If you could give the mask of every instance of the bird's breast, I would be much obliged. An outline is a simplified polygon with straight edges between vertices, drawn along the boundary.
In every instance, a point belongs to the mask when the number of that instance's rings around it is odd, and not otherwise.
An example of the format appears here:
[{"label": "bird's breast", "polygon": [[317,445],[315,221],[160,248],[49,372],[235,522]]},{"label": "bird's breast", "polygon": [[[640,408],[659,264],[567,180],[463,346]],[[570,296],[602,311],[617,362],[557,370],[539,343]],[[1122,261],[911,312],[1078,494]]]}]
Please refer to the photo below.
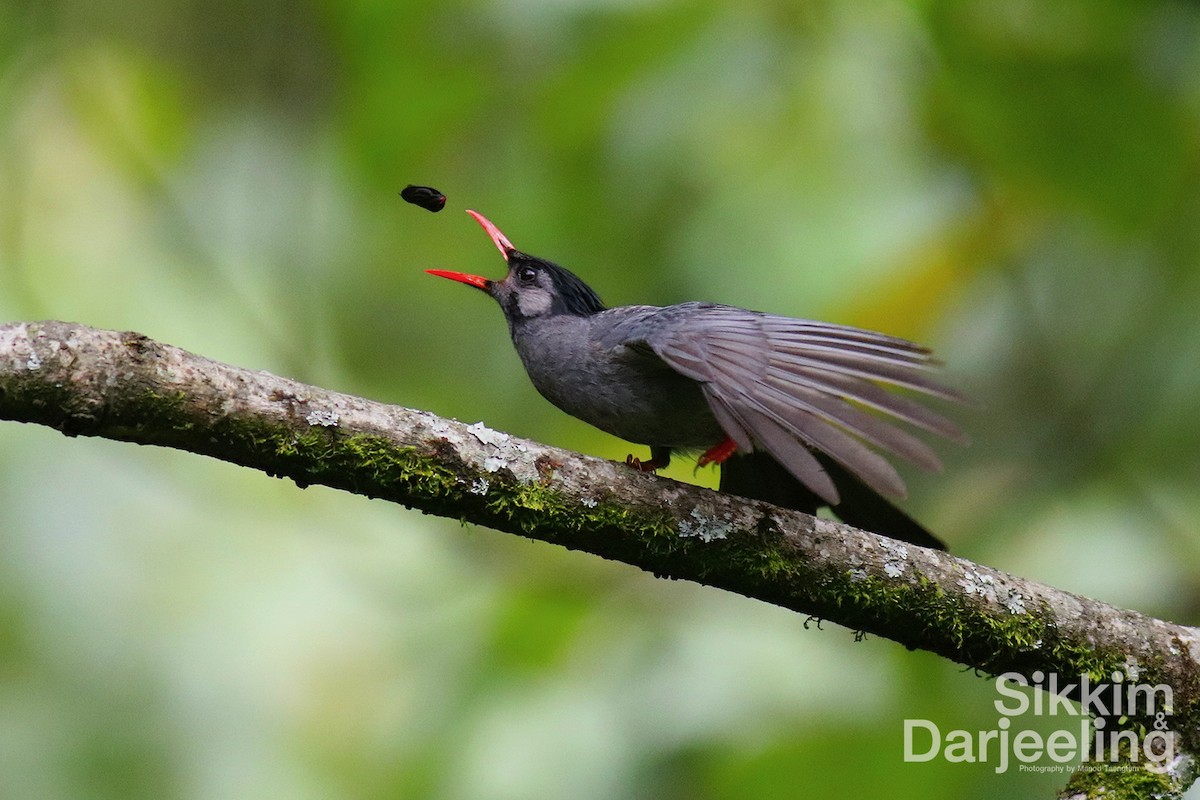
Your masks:
[{"label": "bird's breast", "polygon": [[725,436],[708,407],[699,383],[674,371],[647,348],[632,346],[605,346],[592,335],[588,318],[555,319],[530,329],[513,331],[514,344],[536,389],[558,408],[594,426],[626,440],[649,445],[689,449],[710,447]]}]

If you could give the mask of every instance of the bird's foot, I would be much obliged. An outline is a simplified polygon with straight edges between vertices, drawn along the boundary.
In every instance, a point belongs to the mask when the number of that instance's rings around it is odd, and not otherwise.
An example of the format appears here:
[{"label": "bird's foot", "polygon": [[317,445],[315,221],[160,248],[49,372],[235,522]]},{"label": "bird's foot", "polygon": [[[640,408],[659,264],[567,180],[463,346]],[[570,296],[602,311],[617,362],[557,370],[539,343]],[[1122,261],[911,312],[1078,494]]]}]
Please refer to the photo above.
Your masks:
[{"label": "bird's foot", "polygon": [[626,465],[640,472],[647,473],[654,472],[659,469],[665,468],[670,462],[669,456],[665,458],[653,457],[645,461],[640,460],[630,453],[625,460]]},{"label": "bird's foot", "polygon": [[697,461],[697,468],[706,466],[710,464],[721,464],[733,455],[737,450],[737,445],[732,438],[727,437],[723,441],[709,449],[700,456]]}]

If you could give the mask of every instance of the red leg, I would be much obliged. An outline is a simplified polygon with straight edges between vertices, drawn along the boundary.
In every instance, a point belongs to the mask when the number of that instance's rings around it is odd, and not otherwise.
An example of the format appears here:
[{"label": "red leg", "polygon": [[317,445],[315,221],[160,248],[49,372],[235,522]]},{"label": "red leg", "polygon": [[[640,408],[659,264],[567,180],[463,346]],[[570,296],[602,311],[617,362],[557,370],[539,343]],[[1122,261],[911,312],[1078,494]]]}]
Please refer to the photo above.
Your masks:
[{"label": "red leg", "polygon": [[651,458],[646,461],[642,461],[636,458],[631,454],[627,455],[626,461],[626,465],[639,471],[644,472],[652,472],[667,467],[670,463],[670,448],[651,447]]},{"label": "red leg", "polygon": [[698,459],[697,466],[702,467],[711,464],[721,464],[733,455],[737,450],[737,445],[732,439],[728,437],[721,442],[703,453]]}]

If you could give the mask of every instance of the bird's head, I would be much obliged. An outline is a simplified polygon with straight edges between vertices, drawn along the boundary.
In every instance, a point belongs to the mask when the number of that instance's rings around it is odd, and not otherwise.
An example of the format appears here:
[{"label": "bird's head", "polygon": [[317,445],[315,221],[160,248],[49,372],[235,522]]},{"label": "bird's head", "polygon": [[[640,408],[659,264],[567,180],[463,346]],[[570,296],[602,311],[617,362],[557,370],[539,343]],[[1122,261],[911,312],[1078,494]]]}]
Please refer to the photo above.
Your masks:
[{"label": "bird's head", "polygon": [[586,316],[605,310],[603,303],[593,290],[571,272],[549,261],[526,254],[516,249],[502,232],[489,220],[475,211],[467,211],[485,229],[508,263],[508,273],[502,280],[495,280],[453,271],[430,269],[428,273],[473,286],[489,294],[499,303],[510,323],[552,315],[566,315]]}]

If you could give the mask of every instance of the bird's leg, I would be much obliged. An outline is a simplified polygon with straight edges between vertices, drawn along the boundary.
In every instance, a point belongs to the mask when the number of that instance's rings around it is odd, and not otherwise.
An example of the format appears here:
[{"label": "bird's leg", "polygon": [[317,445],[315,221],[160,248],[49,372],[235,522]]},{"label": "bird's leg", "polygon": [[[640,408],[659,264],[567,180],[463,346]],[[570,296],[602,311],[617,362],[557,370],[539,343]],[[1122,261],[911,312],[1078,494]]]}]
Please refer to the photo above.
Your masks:
[{"label": "bird's leg", "polygon": [[723,441],[709,449],[700,456],[697,461],[697,468],[706,466],[710,464],[721,464],[733,455],[737,449],[737,445],[732,438],[727,437]]},{"label": "bird's leg", "polygon": [[627,455],[626,461],[626,465],[635,469],[641,472],[652,472],[667,467],[670,462],[670,448],[651,446],[651,458],[646,461],[642,461],[636,458],[631,454]]}]

